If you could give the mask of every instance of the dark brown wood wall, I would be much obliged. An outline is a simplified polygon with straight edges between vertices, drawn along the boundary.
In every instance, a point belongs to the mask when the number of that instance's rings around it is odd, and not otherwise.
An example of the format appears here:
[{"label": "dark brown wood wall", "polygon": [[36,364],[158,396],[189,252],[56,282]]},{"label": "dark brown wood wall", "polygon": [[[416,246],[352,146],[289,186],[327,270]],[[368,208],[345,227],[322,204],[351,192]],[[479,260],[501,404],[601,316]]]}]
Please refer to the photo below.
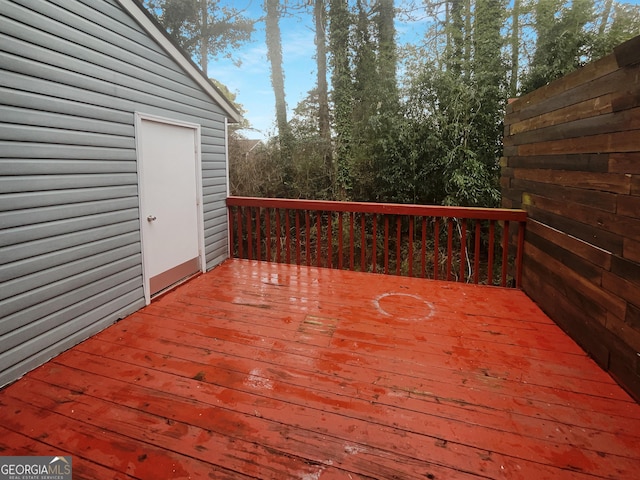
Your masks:
[{"label": "dark brown wood wall", "polygon": [[504,207],[525,209],[529,213],[524,254],[523,289],[604,368],[639,401],[640,397],[640,36],[614,49],[614,53],[571,74],[512,102],[507,108],[501,181]]}]

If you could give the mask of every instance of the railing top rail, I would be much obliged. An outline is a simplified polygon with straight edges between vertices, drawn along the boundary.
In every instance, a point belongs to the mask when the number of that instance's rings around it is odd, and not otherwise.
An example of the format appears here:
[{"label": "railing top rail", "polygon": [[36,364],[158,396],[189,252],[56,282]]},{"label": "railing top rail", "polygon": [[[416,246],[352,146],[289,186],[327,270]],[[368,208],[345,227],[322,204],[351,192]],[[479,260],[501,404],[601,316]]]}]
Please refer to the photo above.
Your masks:
[{"label": "railing top rail", "polygon": [[227,206],[274,208],[297,210],[305,210],[335,212],[385,214],[420,216],[458,218],[526,222],[527,215],[526,211],[517,209],[489,208],[447,206],[427,205],[356,202],[326,201],[312,200],[246,197],[232,196],[227,198]]}]

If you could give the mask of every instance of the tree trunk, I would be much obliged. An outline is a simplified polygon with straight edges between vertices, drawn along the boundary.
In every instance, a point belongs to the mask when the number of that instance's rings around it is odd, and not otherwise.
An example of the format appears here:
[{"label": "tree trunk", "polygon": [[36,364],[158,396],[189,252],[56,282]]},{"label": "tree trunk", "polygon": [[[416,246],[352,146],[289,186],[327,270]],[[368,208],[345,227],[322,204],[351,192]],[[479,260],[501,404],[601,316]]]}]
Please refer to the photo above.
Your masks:
[{"label": "tree trunk", "polygon": [[317,83],[319,110],[318,117],[319,133],[322,143],[322,151],[326,174],[330,185],[333,181],[333,167],[328,95],[327,72],[327,56],[326,39],[325,0],[316,0],[314,6],[315,34],[317,69]]},{"label": "tree trunk", "polygon": [[329,21],[330,43],[330,51],[333,70],[332,78],[334,113],[334,123],[336,135],[336,194],[339,200],[346,200],[351,186],[351,154],[353,86],[351,76],[349,54],[349,31],[351,23],[349,13],[347,0],[330,0]]},{"label": "tree trunk", "polygon": [[287,119],[286,104],[284,86],[284,78],[282,54],[281,35],[279,24],[280,10],[278,0],[265,0],[266,14],[266,39],[268,56],[271,68],[271,78],[274,91],[275,99],[276,120],[282,157],[286,167],[290,158],[289,137],[290,137]]},{"label": "tree trunk", "polygon": [[200,15],[201,19],[200,32],[201,36],[200,41],[200,64],[201,68],[208,78],[208,54],[209,52],[208,43],[209,38],[208,33],[208,0],[199,0],[200,4]]},{"label": "tree trunk", "polygon": [[376,20],[378,32],[378,55],[377,64],[379,75],[379,83],[378,90],[381,94],[380,102],[385,113],[395,113],[399,102],[399,96],[397,86],[396,74],[397,58],[394,21],[395,17],[393,0],[379,0],[378,3]]},{"label": "tree trunk", "polygon": [[602,37],[604,36],[611,12],[613,0],[606,0],[599,28],[598,36]]},{"label": "tree trunk", "polygon": [[519,28],[520,4],[520,0],[514,0],[512,15],[512,25],[511,48],[511,68],[510,91],[510,97],[516,97],[518,93],[519,58],[520,37]]}]

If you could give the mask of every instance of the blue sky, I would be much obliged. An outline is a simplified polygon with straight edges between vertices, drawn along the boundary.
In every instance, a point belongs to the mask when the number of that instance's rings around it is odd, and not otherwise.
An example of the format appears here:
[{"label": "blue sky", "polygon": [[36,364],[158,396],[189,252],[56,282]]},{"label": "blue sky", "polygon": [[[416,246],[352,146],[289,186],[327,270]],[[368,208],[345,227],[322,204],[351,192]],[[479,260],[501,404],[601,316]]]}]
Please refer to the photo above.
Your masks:
[{"label": "blue sky", "polygon": [[[251,41],[234,54],[236,59],[241,61],[240,66],[234,65],[233,61],[223,58],[210,61],[207,74],[224,84],[237,95],[236,99],[246,110],[245,116],[255,130],[242,132],[247,138],[264,139],[275,134],[275,116],[274,95],[270,78],[270,71],[265,40],[264,23],[260,21],[257,25]],[[299,12],[294,16],[282,19],[280,24],[282,37],[286,100],[290,119],[293,110],[296,106],[316,84],[314,31],[312,23],[311,10]],[[247,9],[247,16],[254,18],[262,16],[262,0],[228,0],[236,9]],[[415,38],[420,30],[420,21],[413,24],[397,24],[399,38]]]}]

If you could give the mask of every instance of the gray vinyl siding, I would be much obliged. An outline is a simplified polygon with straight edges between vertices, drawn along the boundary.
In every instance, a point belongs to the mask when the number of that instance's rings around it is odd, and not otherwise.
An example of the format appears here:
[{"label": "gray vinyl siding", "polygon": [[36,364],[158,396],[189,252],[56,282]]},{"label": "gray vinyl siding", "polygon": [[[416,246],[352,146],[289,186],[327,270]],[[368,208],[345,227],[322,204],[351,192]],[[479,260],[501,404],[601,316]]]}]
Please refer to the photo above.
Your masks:
[{"label": "gray vinyl siding", "polygon": [[0,387],[22,374],[144,305],[138,199],[134,114],[140,112],[201,125],[201,140],[206,267],[212,268],[227,257],[225,111],[113,0],[0,0]]}]

